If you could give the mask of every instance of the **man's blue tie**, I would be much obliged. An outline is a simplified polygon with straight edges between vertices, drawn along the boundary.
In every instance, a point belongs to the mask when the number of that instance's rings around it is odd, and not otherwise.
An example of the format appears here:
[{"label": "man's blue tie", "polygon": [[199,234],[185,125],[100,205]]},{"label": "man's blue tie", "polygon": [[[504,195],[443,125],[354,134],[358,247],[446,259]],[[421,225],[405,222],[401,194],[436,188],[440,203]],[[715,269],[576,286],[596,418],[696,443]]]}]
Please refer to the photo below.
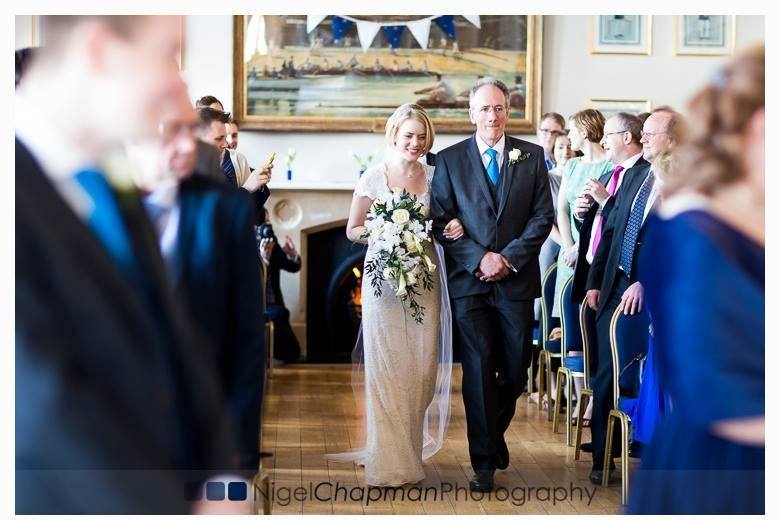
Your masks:
[{"label": "man's blue tie", "polygon": [[87,221],[89,227],[106,249],[113,260],[133,281],[137,281],[140,273],[130,240],[117,202],[111,189],[101,172],[93,169],[81,170],[75,175],[75,179],[91,199],[93,207]]},{"label": "man's blue tie", "polygon": [[487,173],[490,180],[494,187],[496,185],[499,179],[499,167],[497,159],[498,151],[492,148],[488,148],[486,152],[490,157],[490,161],[487,166]]},{"label": "man's blue tie", "polygon": [[233,185],[237,185],[237,181],[234,168],[229,151],[225,149],[222,163],[222,167],[225,174],[229,182]]},{"label": "man's blue tie", "polygon": [[548,170],[553,170],[555,167],[555,163],[551,160],[549,158],[545,158],[545,163]]},{"label": "man's blue tie", "polygon": [[650,171],[639,190],[635,203],[630,213],[622,244],[619,265],[624,271],[628,277],[630,277],[634,252],[638,235],[642,225],[644,216],[644,211],[648,201],[654,182],[654,173]]}]

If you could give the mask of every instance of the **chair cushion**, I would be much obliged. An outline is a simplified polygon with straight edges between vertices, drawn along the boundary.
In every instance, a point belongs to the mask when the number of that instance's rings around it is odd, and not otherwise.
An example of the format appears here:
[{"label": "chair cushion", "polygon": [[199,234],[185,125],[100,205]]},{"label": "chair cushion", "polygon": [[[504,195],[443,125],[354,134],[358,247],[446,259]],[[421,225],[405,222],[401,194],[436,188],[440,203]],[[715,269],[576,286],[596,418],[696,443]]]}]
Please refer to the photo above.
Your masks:
[{"label": "chair cushion", "polygon": [[573,372],[577,372],[581,373],[584,372],[584,356],[567,356],[564,361],[564,366],[569,369]]},{"label": "chair cushion", "polygon": [[560,354],[561,348],[561,341],[559,340],[547,340],[544,345],[545,346],[545,350],[558,354]]}]

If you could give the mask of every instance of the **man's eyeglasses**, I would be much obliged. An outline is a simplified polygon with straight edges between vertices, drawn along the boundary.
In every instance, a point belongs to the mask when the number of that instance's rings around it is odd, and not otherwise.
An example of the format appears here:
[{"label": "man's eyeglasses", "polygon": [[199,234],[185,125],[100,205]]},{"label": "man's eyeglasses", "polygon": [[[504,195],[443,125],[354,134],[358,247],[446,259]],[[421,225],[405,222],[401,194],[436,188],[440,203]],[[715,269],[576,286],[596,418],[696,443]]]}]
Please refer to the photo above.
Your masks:
[{"label": "man's eyeglasses", "polygon": [[628,132],[628,130],[620,130],[622,131],[618,131],[606,133],[605,132],[604,137],[606,137],[610,135],[620,134]]},{"label": "man's eyeglasses", "polygon": [[646,137],[651,138],[654,136],[667,133],[666,131],[658,132],[646,132],[642,131],[640,134],[642,138]]}]

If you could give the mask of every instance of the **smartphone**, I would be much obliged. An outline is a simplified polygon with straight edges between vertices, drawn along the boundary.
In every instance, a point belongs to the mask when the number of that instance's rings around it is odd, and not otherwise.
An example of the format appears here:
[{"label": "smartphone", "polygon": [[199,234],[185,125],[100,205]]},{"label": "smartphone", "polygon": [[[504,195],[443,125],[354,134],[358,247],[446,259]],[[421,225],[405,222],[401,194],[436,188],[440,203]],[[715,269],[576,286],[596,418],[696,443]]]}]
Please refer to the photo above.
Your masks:
[{"label": "smartphone", "polygon": [[270,166],[271,165],[272,165],[277,155],[277,153],[276,152],[272,152],[272,153],[269,157],[266,164]]}]

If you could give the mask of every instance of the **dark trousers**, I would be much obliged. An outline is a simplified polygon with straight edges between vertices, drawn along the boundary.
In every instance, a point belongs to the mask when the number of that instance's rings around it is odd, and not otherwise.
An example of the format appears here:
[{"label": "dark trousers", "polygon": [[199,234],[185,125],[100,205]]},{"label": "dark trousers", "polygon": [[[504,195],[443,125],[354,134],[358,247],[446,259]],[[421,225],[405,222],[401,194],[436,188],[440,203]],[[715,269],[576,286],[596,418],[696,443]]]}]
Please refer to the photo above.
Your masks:
[{"label": "dark trousers", "polygon": [[531,359],[533,324],[533,300],[512,301],[495,296],[496,287],[492,292],[484,295],[469,296],[453,300],[453,312],[460,338],[462,367],[463,371],[462,391],[467,421],[467,430],[471,463],[474,471],[495,469],[497,448],[504,443],[504,433],[507,429],[515,412],[517,398],[521,395],[527,382],[527,372]]},{"label": "dark trousers", "polygon": [[291,327],[289,319],[290,315],[289,310],[280,305],[268,305],[266,311],[266,320],[274,322],[274,358],[287,363],[297,361],[300,356],[300,347],[296,337]]},{"label": "dark trousers", "polygon": [[[591,427],[593,454],[593,469],[599,470],[603,468],[603,462],[605,454],[606,431],[609,414],[614,407],[613,388],[613,367],[610,340],[610,324],[613,313],[620,304],[622,295],[631,283],[622,271],[618,271],[615,289],[608,295],[603,294],[600,296],[608,298],[604,307],[597,319],[596,325],[597,331],[597,361],[595,374],[591,379],[591,387],[594,393],[592,410]],[[615,447],[619,446],[620,432],[618,425],[615,430],[615,440],[613,446],[613,453],[615,453]]]}]

